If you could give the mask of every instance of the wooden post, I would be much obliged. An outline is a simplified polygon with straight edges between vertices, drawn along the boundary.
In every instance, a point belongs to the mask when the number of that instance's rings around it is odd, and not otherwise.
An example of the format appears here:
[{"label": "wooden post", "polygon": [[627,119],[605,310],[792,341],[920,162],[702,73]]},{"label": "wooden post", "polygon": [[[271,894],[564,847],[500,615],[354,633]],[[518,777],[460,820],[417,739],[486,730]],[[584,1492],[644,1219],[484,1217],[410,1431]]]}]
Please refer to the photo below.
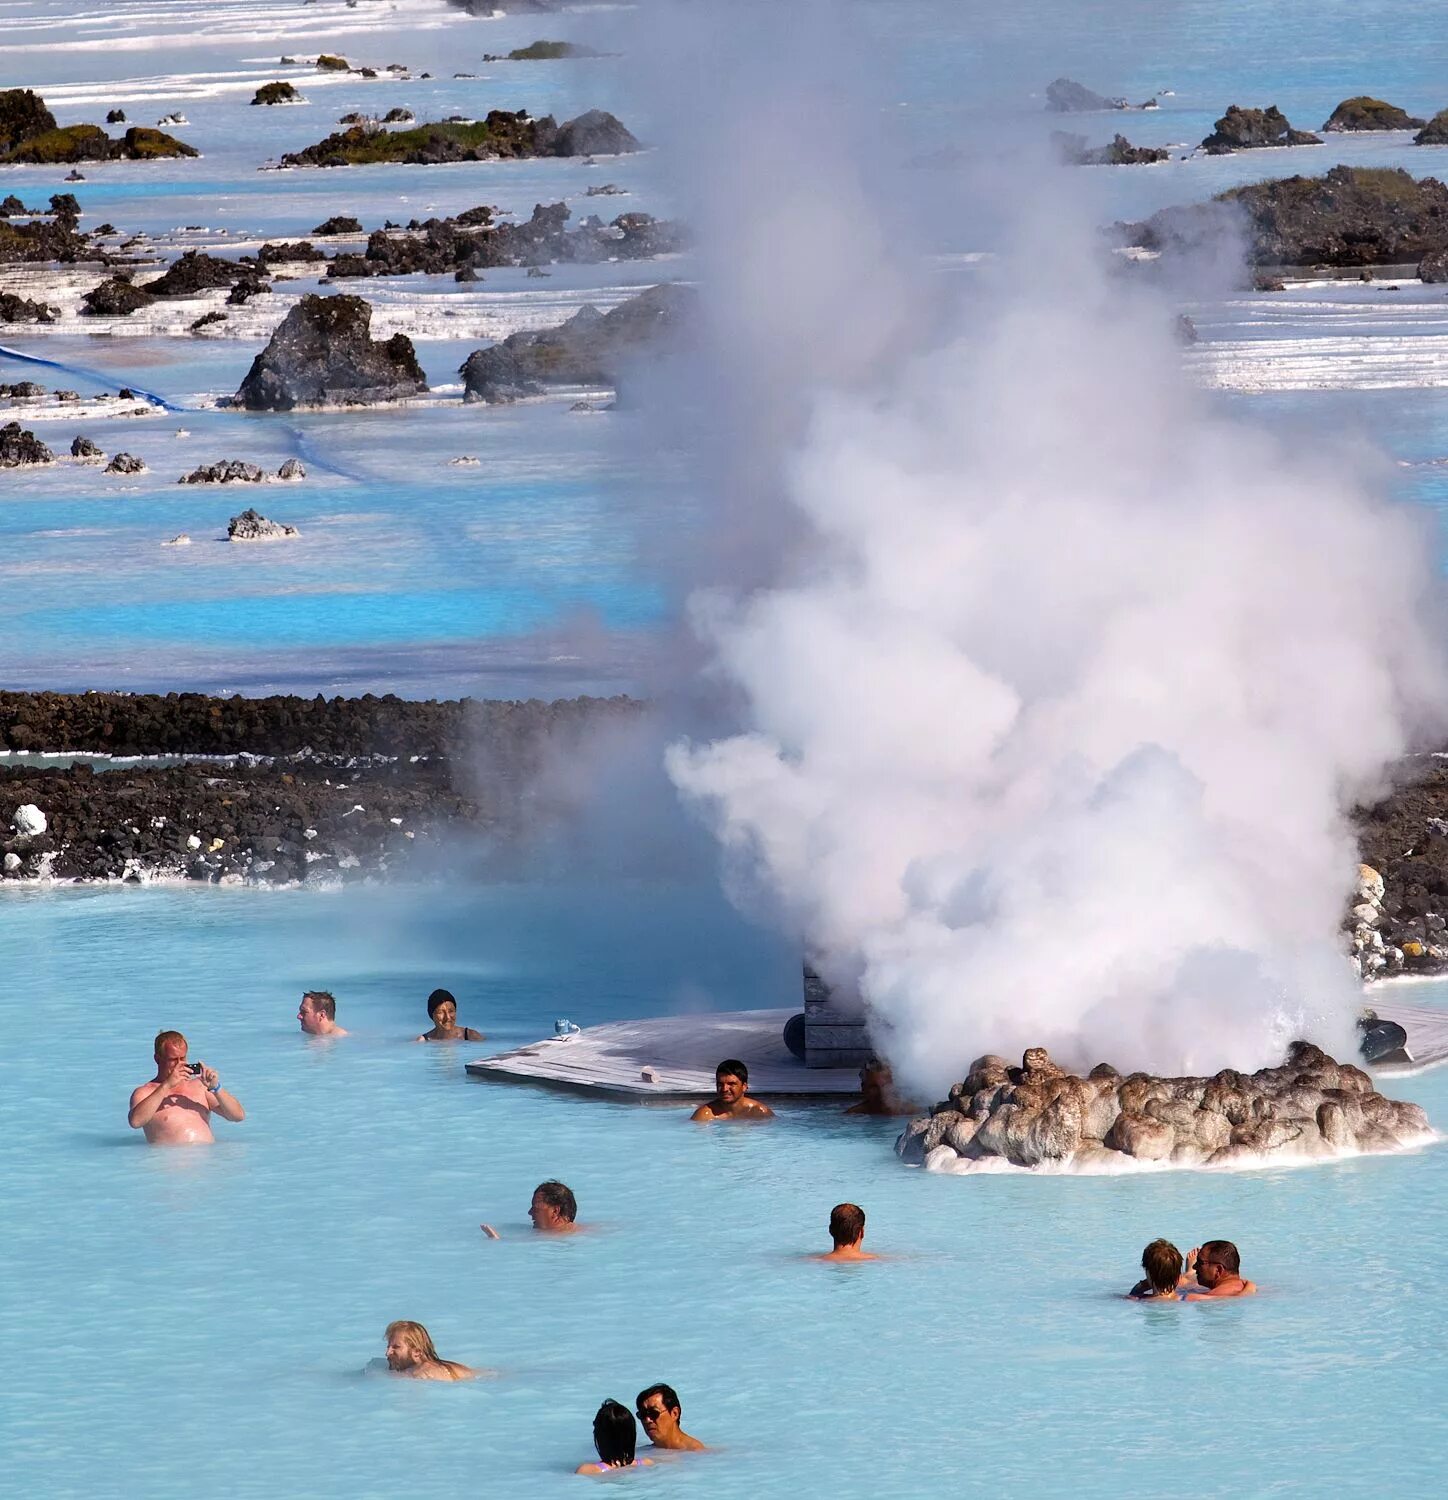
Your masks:
[{"label": "wooden post", "polygon": [[806,1041],[805,1046],[805,1065],[809,1068],[859,1068],[873,1055],[864,1008],[862,1002],[835,994],[807,963],[803,970],[803,985]]}]

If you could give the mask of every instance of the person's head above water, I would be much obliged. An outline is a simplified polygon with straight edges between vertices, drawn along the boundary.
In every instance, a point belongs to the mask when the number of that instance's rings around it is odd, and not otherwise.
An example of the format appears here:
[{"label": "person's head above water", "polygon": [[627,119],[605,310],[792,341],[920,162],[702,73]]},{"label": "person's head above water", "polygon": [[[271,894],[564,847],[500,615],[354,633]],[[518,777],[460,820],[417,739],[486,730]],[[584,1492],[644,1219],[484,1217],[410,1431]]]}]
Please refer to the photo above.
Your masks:
[{"label": "person's head above water", "polygon": [[1183,1270],[1184,1259],[1180,1251],[1166,1239],[1157,1239],[1146,1246],[1142,1253],[1141,1264],[1152,1294],[1161,1295],[1175,1292]]},{"label": "person's head above water", "polygon": [[727,1103],[733,1103],[747,1093],[748,1079],[748,1069],[745,1063],[737,1059],[727,1059],[720,1062],[716,1068],[716,1087],[721,1098]]},{"label": "person's head above water", "polygon": [[556,1180],[547,1180],[535,1189],[530,1203],[529,1216],[535,1229],[541,1232],[567,1232],[574,1228],[577,1214],[577,1203],[574,1193],[564,1184]]},{"label": "person's head above water", "polygon": [[336,1002],[333,995],[326,991],[304,991],[298,1013],[298,1020],[302,1031],[310,1035],[339,1034],[341,1030],[336,1023]]},{"label": "person's head above water", "polygon": [[593,1424],[593,1439],[600,1461],[610,1467],[625,1467],[634,1464],[637,1442],[637,1426],[633,1414],[625,1407],[610,1398],[602,1403],[595,1416]]},{"label": "person's head above water", "polygon": [[1223,1240],[1211,1240],[1203,1243],[1198,1252],[1197,1263],[1198,1279],[1202,1285],[1211,1288],[1224,1279],[1240,1277],[1240,1254],[1234,1243]]},{"label": "person's head above water", "polygon": [[187,1040],[183,1034],[174,1030],[163,1030],[156,1035],[153,1046],[153,1055],[156,1061],[180,1059],[187,1055],[188,1047]]},{"label": "person's head above water", "polygon": [[852,1203],[842,1203],[835,1206],[830,1215],[829,1232],[836,1249],[857,1245],[863,1238],[866,1220],[864,1210]]},{"label": "person's head above water", "polygon": [[446,1025],[456,1018],[457,1003],[453,994],[446,989],[438,988],[431,992],[427,1000],[427,1009],[429,1016],[439,1022],[438,1010],[445,1005],[451,1007],[451,1014]]},{"label": "person's head above water", "polygon": [[410,1320],[397,1320],[388,1324],[385,1331],[386,1359],[389,1369],[395,1373],[416,1377],[439,1379],[465,1379],[476,1373],[468,1367],[457,1362],[443,1359],[438,1353],[426,1328],[420,1323]]}]

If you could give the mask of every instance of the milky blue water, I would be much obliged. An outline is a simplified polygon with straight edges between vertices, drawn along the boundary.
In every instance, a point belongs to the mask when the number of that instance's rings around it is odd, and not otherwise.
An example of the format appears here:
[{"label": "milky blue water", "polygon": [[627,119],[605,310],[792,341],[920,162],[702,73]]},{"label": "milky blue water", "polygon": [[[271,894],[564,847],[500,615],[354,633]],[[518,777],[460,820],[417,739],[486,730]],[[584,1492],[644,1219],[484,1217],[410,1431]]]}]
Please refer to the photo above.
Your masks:
[{"label": "milky blue water", "polygon": [[[668,1379],[683,1395],[685,1425],[721,1450],[619,1479],[670,1496],[1321,1496],[1353,1484],[1396,1498],[1443,1492],[1442,1394],[1448,1367],[1437,1295],[1448,1191],[1445,1150],[1292,1171],[1095,1179],[939,1178],[898,1166],[889,1125],[796,1106],[767,1131],[698,1131],[676,1110],[638,1108],[468,1081],[461,1049],[415,1047],[427,991],[443,983],[497,1047],[533,1040],[561,1014],[584,1023],[693,1008],[791,1004],[797,956],[732,914],[709,882],[575,877],[572,881],[316,892],[152,889],[0,892],[0,1331],[0,1488],[18,1495],[418,1496],[576,1494],[596,1404]],[[64,378],[0,356],[0,379],[155,391],[178,410],[141,419],[35,423],[59,450],[76,429],[146,454],[152,474],[102,485],[91,470],[0,471],[0,684],[551,694],[640,686],[675,595],[653,560],[699,520],[666,455],[642,451],[623,414],[572,416],[565,401],[481,412],[438,401],[404,410],[252,419],[208,407],[240,380],[263,338],[92,337],[71,325],[0,341],[83,373]],[[631,93],[627,59],[563,65],[482,65],[481,54],[564,33],[608,47],[624,32],[619,12],[477,23],[435,0],[187,5],[0,0],[0,84],[39,86],[65,124],[118,105],[143,124],[182,108],[201,161],[92,168],[77,190],[89,222],[236,244],[302,233],[333,212],[403,219],[491,202],[519,213],[563,195],[579,210],[670,212],[666,149],[621,163],[525,163],[351,173],[257,173],[258,161],[320,138],[343,112],[406,103],[426,119],[498,105],[559,113],[611,106],[649,139],[648,99]],[[1056,125],[1158,145],[1199,140],[1226,104],[1278,105],[1310,129],[1345,95],[1367,90],[1426,115],[1448,103],[1448,35],[1432,8],[1380,1],[996,4],[879,0],[833,11],[872,36],[888,137],[903,156],[977,139],[987,118],[1008,146]],[[1233,363],[1224,399],[1273,424],[1359,433],[1387,453],[1384,486],[1436,513],[1448,506],[1440,297],[1340,287],[1193,307],[1205,344]],[[1254,178],[1350,161],[1448,171],[1444,153],[1395,136],[1081,176],[1099,218],[1132,217]],[[209,1151],[153,1152],[124,1126],[127,1092],[150,1075],[150,1037],[176,1025],[249,1110]],[[369,283],[378,301],[443,298],[460,325],[429,321],[418,351],[433,384],[449,385],[483,322],[634,285],[636,268],[590,267],[538,282],[499,272],[482,287]],[[1145,1242],[1163,1233],[1182,1245],[1232,1237],[1263,1296],[1234,1306],[1142,1308],[1120,1302]],[[395,1317],[426,1322],[444,1355],[498,1371],[496,1380],[449,1387],[361,1375]],[[306,484],[238,495],[174,485],[192,464],[234,456],[274,465],[295,454],[310,468]],[[1060,73],[1136,100],[1168,88],[1160,112],[1057,122],[1039,110],[1043,85]],[[565,1243],[534,1239],[523,1217],[533,1185],[556,1174],[574,1186],[592,1232]],[[829,1207],[847,1197],[866,1207],[875,1266],[819,1267]],[[401,84],[278,70],[277,57],[326,50],[437,75]],[[302,528],[295,546],[243,550],[221,543],[227,517],[248,502]],[[333,988],[351,1038],[327,1046],[296,1031],[300,990]],[[0,189],[33,200],[65,187],[62,170],[0,168]],[[278,75],[298,78],[307,107],[251,109],[251,90]],[[1391,1086],[1448,1122],[1448,1074]],[[631,196],[592,202],[583,189],[612,178]],[[1448,1004],[1448,987],[1427,986],[1412,1001]]]}]

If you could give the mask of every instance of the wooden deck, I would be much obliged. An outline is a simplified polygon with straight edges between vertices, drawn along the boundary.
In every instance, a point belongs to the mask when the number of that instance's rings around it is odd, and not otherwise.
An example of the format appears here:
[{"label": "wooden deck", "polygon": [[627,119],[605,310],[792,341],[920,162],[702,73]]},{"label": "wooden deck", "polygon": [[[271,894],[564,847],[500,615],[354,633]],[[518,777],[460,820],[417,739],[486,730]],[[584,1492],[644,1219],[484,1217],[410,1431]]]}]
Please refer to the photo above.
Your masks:
[{"label": "wooden deck", "polygon": [[1365,1007],[1382,1019],[1400,1024],[1408,1035],[1407,1049],[1412,1059],[1411,1063],[1387,1063],[1373,1064],[1370,1070],[1387,1075],[1406,1075],[1420,1072],[1448,1061],[1448,1010],[1432,1007],[1422,1007],[1399,1003],[1391,997],[1395,986],[1369,992]]},{"label": "wooden deck", "polygon": [[468,1062],[466,1071],[476,1079],[525,1082],[646,1102],[676,1103],[701,1101],[714,1095],[714,1069],[721,1059],[736,1057],[748,1065],[750,1093],[768,1099],[786,1097],[846,1098],[859,1095],[857,1068],[808,1069],[790,1054],[782,1040],[783,1025],[797,1010],[781,1008],[651,1018],[598,1025],[564,1038],[549,1038],[512,1051]]}]

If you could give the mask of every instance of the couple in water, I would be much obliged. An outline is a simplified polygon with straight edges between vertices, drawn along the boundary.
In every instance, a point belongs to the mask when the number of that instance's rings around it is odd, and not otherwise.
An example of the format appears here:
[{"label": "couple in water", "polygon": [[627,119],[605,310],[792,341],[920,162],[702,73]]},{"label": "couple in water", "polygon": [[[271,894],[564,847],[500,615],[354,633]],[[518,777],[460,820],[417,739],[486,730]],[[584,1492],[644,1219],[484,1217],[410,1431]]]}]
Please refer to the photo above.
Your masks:
[{"label": "couple in water", "polygon": [[1146,1275],[1127,1295],[1137,1301],[1200,1301],[1233,1298],[1257,1293],[1256,1284],[1241,1276],[1239,1249],[1230,1241],[1212,1240],[1193,1250],[1184,1258],[1176,1247],[1164,1239],[1158,1239],[1147,1246],[1142,1255],[1142,1267]]},{"label": "couple in water", "polygon": [[[594,1418],[593,1437],[598,1460],[584,1463],[575,1470],[579,1474],[604,1474],[619,1469],[653,1464],[653,1459],[636,1457],[637,1431],[634,1415],[622,1404],[610,1399],[603,1402]],[[672,1387],[659,1382],[641,1392],[636,1399],[637,1418],[654,1448],[672,1451],[706,1451],[706,1445],[682,1429],[680,1400]]]},{"label": "couple in water", "polygon": [[[436,988],[428,997],[427,1010],[433,1026],[414,1040],[424,1042],[483,1041],[485,1036],[471,1027],[457,1025],[457,1003],[450,991]],[[328,991],[309,991],[303,994],[297,1017],[301,1030],[308,1035],[319,1036],[345,1037],[349,1033],[336,1022],[336,998]]]}]

